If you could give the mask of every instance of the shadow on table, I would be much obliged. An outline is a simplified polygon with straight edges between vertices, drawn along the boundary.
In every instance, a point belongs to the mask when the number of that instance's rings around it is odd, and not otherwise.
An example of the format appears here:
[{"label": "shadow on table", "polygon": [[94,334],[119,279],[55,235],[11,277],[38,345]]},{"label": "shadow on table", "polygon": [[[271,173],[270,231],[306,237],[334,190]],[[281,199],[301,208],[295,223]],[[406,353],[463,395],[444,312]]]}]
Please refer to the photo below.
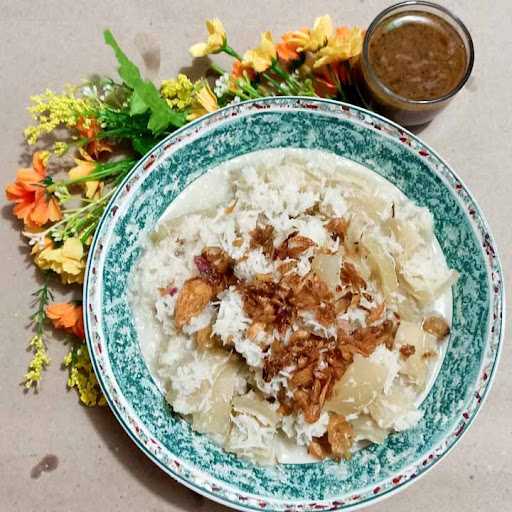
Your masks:
[{"label": "shadow on table", "polygon": [[88,418],[103,439],[105,445],[121,464],[150,492],[176,507],[178,510],[214,512],[226,512],[230,509],[213,502],[178,483],[150,460],[133,442],[118,423],[108,407],[87,409]]}]

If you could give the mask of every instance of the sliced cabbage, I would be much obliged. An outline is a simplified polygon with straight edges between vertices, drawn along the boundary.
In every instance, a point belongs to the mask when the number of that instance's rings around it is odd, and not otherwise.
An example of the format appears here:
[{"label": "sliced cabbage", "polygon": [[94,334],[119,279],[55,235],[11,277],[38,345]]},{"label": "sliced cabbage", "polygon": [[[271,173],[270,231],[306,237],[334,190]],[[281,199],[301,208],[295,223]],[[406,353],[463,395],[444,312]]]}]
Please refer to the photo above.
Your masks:
[{"label": "sliced cabbage", "polygon": [[418,302],[424,308],[431,304],[451,287],[458,279],[458,272],[454,270],[448,270],[441,267],[441,262],[430,259],[425,261],[417,257],[413,257],[403,265],[400,273],[402,281],[409,292]]},{"label": "sliced cabbage", "polygon": [[376,223],[380,224],[387,211],[391,212],[391,208],[392,202],[388,199],[386,199],[379,195],[370,195],[361,191],[358,195],[350,198],[351,207],[357,211],[363,212]]},{"label": "sliced cabbage", "polygon": [[194,429],[200,432],[209,434],[215,437],[218,441],[223,442],[229,431],[231,407],[231,401],[236,388],[240,365],[239,361],[231,360],[224,367],[216,379],[211,389],[210,399],[208,401],[207,408],[198,412],[193,415],[192,421]]},{"label": "sliced cabbage", "polygon": [[266,401],[260,396],[252,391],[244,395],[235,397],[232,402],[233,410],[238,413],[248,414],[253,416],[262,424],[266,426],[275,426],[280,419],[279,414],[272,407],[270,403]]},{"label": "sliced cabbage", "polygon": [[421,391],[425,388],[428,374],[430,360],[436,357],[438,353],[437,348],[437,343],[435,337],[425,331],[421,327],[421,323],[415,323],[406,321],[402,321],[396,333],[395,342],[398,348],[404,345],[410,345],[414,346],[415,350],[414,354],[401,361],[400,374],[404,375],[412,383]]},{"label": "sliced cabbage", "polygon": [[385,429],[392,429],[396,431],[401,431],[415,426],[422,415],[415,405],[416,394],[411,388],[394,382],[388,394],[381,394],[369,407],[369,411],[372,417],[380,428]]},{"label": "sliced cabbage", "polygon": [[218,377],[230,362],[230,356],[220,350],[210,350],[198,351],[191,348],[189,351],[178,353],[178,357],[173,361],[171,366],[166,370],[167,378],[171,381],[167,395],[167,399],[177,413],[188,415],[201,412],[207,409],[212,399],[212,389]]},{"label": "sliced cabbage", "polygon": [[334,386],[331,397],[325,404],[326,410],[347,416],[359,413],[373,402],[386,389],[390,387],[399,369],[395,354],[387,350],[384,346],[380,346],[368,359],[358,354],[343,376]]},{"label": "sliced cabbage", "polygon": [[425,241],[414,224],[397,218],[393,218],[388,221],[387,225],[389,226],[397,241],[401,247],[405,258],[410,257]]},{"label": "sliced cabbage", "polygon": [[336,292],[336,288],[340,283],[340,272],[342,259],[341,254],[337,253],[333,255],[325,254],[318,252],[312,262],[311,267],[317,276],[327,284],[330,290],[334,293]]},{"label": "sliced cabbage", "polygon": [[385,298],[389,297],[394,293],[398,291],[398,282],[395,267],[395,260],[387,250],[372,236],[363,236],[362,243],[368,254],[368,258],[370,265],[379,278]]},{"label": "sliced cabbage", "polygon": [[344,242],[346,247],[349,252],[353,253],[357,252],[357,250],[364,232],[367,230],[368,226],[373,225],[373,223],[368,216],[361,212],[355,212],[351,217]]},{"label": "sliced cabbage", "polygon": [[362,414],[355,418],[348,421],[352,426],[354,430],[354,437],[355,441],[369,441],[378,444],[383,444],[389,433],[389,429],[381,428],[370,415]]},{"label": "sliced cabbage", "polygon": [[258,462],[262,464],[269,464],[274,463],[276,458],[274,441],[277,431],[276,427],[279,417],[270,404],[259,397],[253,391],[243,396],[233,398],[231,420],[232,427],[225,445],[226,450],[231,451],[241,456]]}]

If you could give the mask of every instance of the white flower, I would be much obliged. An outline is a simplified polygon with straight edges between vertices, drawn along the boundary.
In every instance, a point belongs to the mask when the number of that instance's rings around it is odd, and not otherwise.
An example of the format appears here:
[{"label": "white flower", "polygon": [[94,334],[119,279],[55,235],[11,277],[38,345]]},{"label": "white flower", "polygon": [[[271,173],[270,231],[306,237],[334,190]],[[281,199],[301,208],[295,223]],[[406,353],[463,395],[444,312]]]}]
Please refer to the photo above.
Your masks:
[{"label": "white flower", "polygon": [[215,82],[214,91],[215,95],[219,98],[221,97],[228,92],[229,88],[230,75],[227,73],[225,73],[219,77]]}]

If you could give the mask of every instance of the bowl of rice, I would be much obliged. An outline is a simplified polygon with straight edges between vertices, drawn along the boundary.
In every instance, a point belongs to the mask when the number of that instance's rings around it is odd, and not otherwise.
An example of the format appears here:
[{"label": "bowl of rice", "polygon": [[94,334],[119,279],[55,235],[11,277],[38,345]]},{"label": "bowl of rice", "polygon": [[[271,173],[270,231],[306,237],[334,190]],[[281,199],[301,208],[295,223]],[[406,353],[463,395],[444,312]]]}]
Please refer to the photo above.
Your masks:
[{"label": "bowl of rice", "polygon": [[158,144],[130,173],[104,213],[90,253],[84,290],[87,343],[97,376],[110,407],[133,440],[159,467],[188,487],[216,501],[239,510],[331,510],[360,507],[395,493],[434,466],[454,445],[474,420],[493,379],[503,332],[503,291],[501,269],[493,238],[476,203],[455,173],[425,144],[390,121],[357,107],[315,98],[270,98],[233,105],[193,122]]}]

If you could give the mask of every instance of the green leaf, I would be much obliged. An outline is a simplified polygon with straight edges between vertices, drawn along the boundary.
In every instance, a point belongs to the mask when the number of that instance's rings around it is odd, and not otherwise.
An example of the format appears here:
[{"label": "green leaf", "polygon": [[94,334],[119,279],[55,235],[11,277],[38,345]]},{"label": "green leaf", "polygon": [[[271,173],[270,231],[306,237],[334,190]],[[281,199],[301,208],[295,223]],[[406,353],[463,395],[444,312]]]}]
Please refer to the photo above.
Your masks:
[{"label": "green leaf", "polygon": [[131,140],[132,146],[135,151],[142,156],[149,152],[158,142],[160,140],[149,137],[133,137]]},{"label": "green leaf", "polygon": [[132,116],[140,114],[142,114],[147,111],[148,107],[145,103],[136,92],[134,92],[131,97],[130,104],[130,115]]},{"label": "green leaf", "polygon": [[148,124],[148,128],[156,135],[166,130],[169,126],[178,127],[182,126],[186,121],[185,115],[174,111],[170,108],[166,101],[161,97],[157,88],[151,81],[143,79],[137,66],[132,62],[128,58],[123,52],[116,41],[109,29],[104,32],[105,42],[113,49],[119,65],[118,70],[120,76],[126,85],[133,89],[137,99],[132,101],[131,105],[132,109],[134,101],[137,108],[141,108],[142,102],[150,110],[151,114]]}]

